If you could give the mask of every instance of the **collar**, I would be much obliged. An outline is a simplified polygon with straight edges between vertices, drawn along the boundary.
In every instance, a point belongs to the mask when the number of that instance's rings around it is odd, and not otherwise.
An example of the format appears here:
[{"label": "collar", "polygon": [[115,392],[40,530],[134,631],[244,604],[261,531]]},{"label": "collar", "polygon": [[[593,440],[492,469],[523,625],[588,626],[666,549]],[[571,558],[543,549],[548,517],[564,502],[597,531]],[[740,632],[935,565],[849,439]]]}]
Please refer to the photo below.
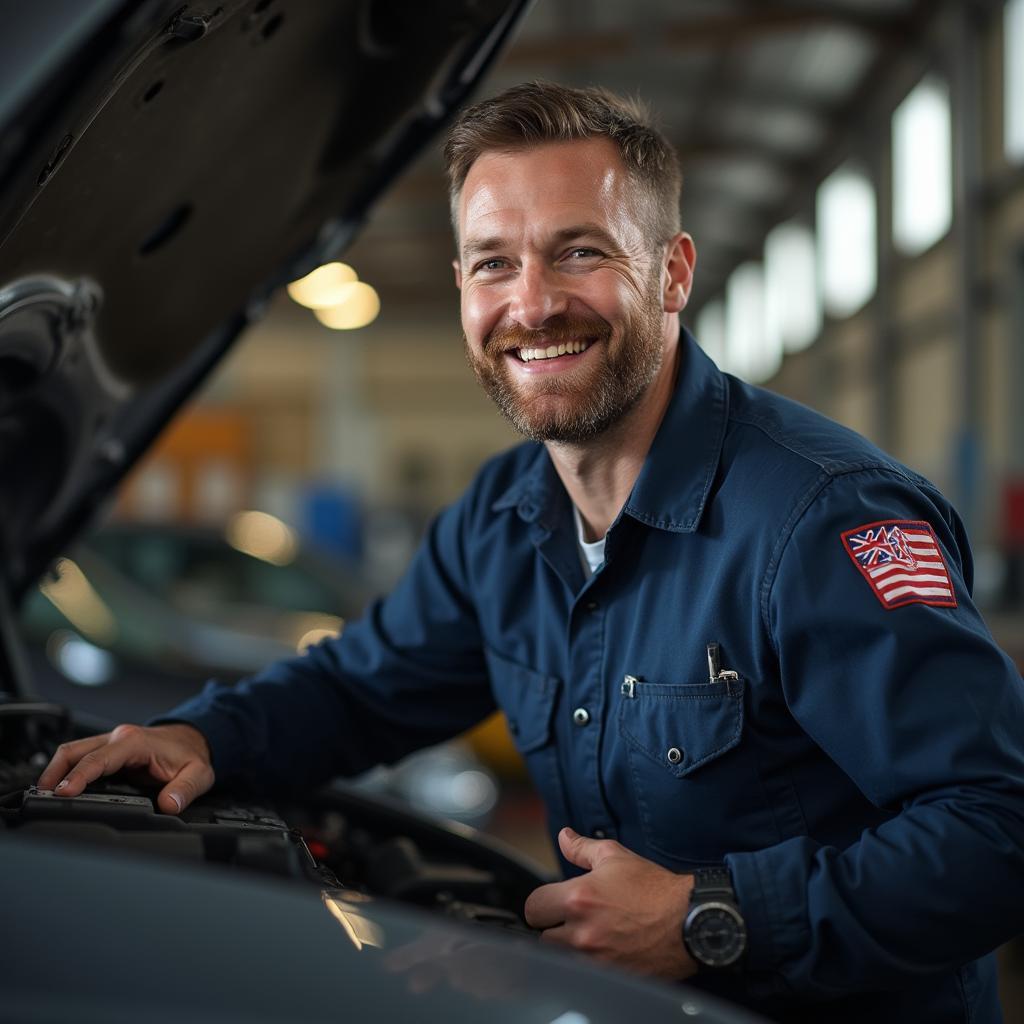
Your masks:
[{"label": "collar", "polygon": [[[680,335],[680,366],[674,393],[623,512],[652,527],[685,534],[696,530],[721,456],[728,416],[728,404],[725,377],[684,327]],[[545,448],[538,444],[536,455],[524,473],[494,502],[491,509],[498,511],[515,507],[523,521],[538,521],[551,530],[555,524],[556,500],[564,490]]]}]

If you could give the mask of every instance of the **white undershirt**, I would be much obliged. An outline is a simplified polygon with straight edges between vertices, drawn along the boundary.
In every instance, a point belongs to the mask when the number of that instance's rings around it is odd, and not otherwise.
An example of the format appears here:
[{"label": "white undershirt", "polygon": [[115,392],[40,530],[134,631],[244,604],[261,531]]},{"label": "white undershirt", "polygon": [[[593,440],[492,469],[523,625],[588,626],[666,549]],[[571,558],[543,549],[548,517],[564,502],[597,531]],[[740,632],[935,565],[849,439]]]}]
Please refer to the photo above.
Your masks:
[{"label": "white undershirt", "polygon": [[573,504],[573,513],[577,536],[577,541],[584,569],[589,577],[595,573],[604,560],[606,535],[591,544],[584,540],[585,536],[582,518],[577,507]]}]

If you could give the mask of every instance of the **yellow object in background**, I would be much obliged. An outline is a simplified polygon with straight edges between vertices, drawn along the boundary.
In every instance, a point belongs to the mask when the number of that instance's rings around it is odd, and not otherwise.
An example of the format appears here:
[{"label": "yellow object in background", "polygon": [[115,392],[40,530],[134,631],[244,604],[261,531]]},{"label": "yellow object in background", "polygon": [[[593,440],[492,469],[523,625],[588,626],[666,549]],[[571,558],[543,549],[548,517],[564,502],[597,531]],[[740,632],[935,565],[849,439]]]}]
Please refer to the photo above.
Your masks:
[{"label": "yellow object in background", "polygon": [[516,748],[508,728],[507,721],[503,713],[495,712],[466,733],[463,738],[469,743],[476,755],[502,778],[506,780],[524,780],[528,777],[523,759]]}]

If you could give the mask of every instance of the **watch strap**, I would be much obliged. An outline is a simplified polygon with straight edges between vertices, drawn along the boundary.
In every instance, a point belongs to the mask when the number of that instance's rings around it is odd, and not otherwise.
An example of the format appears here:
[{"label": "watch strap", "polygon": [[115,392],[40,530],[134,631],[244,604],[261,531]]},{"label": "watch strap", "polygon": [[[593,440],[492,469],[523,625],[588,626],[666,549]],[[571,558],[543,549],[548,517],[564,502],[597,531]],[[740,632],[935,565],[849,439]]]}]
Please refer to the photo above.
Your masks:
[{"label": "watch strap", "polygon": [[691,895],[691,906],[701,902],[714,899],[725,899],[732,903],[737,903],[735,891],[733,887],[731,874],[727,866],[714,867],[697,869],[693,872],[694,886]]}]

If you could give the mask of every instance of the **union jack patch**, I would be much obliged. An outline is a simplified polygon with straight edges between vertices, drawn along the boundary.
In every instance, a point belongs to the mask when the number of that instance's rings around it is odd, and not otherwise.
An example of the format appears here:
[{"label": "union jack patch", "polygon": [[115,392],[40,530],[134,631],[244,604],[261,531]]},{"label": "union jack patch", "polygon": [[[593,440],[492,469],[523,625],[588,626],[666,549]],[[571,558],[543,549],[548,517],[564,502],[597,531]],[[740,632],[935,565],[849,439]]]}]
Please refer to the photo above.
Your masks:
[{"label": "union jack patch", "polygon": [[884,607],[891,609],[914,603],[956,608],[957,603],[949,573],[936,537],[930,525],[925,521],[887,520],[860,526],[841,535],[845,549]]}]

